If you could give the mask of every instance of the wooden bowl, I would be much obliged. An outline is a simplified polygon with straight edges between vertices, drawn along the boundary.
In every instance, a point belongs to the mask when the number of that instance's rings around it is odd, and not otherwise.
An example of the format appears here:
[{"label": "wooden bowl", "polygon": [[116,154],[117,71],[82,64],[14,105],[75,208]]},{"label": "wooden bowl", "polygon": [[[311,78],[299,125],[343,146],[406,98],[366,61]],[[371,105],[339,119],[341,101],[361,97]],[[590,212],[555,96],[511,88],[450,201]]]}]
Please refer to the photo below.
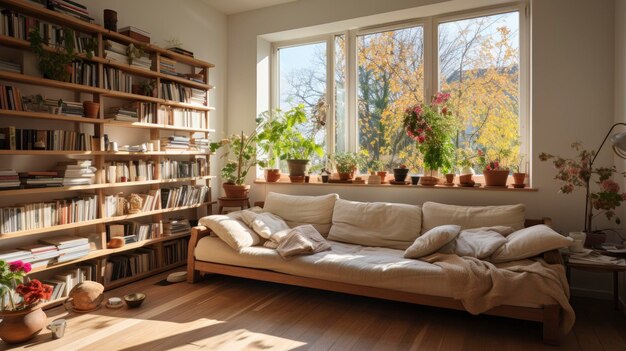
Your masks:
[{"label": "wooden bowl", "polygon": [[124,296],[124,300],[129,308],[135,308],[140,306],[144,301],[146,297],[146,293],[133,293]]}]

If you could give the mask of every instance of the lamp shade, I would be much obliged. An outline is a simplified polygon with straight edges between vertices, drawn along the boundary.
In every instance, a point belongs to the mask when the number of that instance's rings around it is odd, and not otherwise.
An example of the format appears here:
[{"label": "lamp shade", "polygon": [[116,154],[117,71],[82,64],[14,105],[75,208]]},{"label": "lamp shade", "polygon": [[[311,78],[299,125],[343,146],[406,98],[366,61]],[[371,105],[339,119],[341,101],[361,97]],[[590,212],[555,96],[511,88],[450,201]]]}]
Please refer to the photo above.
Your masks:
[{"label": "lamp shade", "polygon": [[618,133],[613,135],[611,138],[612,146],[615,153],[620,157],[626,159],[626,132],[621,132],[623,133]]}]

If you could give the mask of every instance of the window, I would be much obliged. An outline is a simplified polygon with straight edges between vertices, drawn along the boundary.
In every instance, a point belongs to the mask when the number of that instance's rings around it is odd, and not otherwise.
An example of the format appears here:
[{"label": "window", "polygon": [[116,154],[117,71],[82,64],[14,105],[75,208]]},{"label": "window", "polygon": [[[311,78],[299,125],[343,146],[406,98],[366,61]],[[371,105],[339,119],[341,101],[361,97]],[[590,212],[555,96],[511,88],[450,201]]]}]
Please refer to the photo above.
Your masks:
[{"label": "window", "polygon": [[[491,159],[507,159],[510,166],[520,161],[519,155],[529,153],[528,51],[524,3],[499,9],[479,10],[454,15],[424,18],[399,24],[352,30],[307,40],[274,44],[275,65],[273,106],[285,109],[299,103],[305,103],[311,117],[306,129],[326,146],[327,153],[366,150],[370,167],[377,161],[385,165],[386,170],[404,163],[414,172],[423,169],[422,159],[414,141],[407,137],[403,126],[402,115],[407,106],[430,101],[431,96],[438,91],[449,92],[460,132],[453,138],[457,149],[472,152],[483,149]],[[322,106],[324,113],[318,113]]]}]

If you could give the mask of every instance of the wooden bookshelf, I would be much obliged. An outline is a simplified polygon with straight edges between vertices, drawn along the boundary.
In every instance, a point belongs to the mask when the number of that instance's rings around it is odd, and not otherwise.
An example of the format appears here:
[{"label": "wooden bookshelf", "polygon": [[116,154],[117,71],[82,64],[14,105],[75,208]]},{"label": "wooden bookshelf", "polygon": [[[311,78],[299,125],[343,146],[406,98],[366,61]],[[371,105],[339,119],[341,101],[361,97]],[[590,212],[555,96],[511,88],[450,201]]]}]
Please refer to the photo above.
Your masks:
[{"label": "wooden bookshelf", "polygon": [[[81,126],[93,127],[94,137],[101,138],[107,133],[112,141],[116,141],[115,134],[122,128],[130,132],[134,129],[145,129],[149,134],[149,141],[169,135],[173,131],[206,139],[214,130],[209,127],[209,112],[216,110],[208,104],[209,94],[215,87],[209,83],[209,70],[215,66],[208,62],[176,53],[154,45],[142,43],[118,33],[112,32],[99,25],[85,22],[67,15],[52,11],[25,0],[0,0],[0,8],[7,8],[45,22],[73,29],[77,32],[89,35],[98,40],[97,50],[92,57],[80,53],[81,59],[96,66],[97,86],[90,86],[47,79],[40,76],[23,74],[32,71],[22,69],[22,73],[0,71],[0,83],[18,86],[24,92],[30,87],[56,89],[79,99],[99,102],[101,107],[97,118],[59,115],[49,113],[0,109],[0,118],[11,117],[11,122],[4,122],[0,127],[14,126],[19,129],[27,119],[57,122],[76,131],[82,131]],[[157,165],[166,158],[175,158],[191,161],[199,157],[206,157],[209,162],[210,153],[192,150],[169,150],[146,152],[72,151],[44,150],[0,150],[0,157],[28,156],[37,159],[53,156],[62,159],[89,159],[98,170],[97,184],[44,188],[32,188],[0,191],[0,199],[3,207],[23,203],[20,197],[26,195],[36,199],[28,202],[45,201],[52,196],[72,197],[78,192],[87,192],[98,196],[96,219],[80,222],[0,234],[1,250],[10,249],[14,238],[19,238],[21,246],[26,242],[35,243],[41,236],[54,235],[61,230],[80,235],[80,229],[90,232],[90,238],[96,238],[96,247],[100,248],[79,259],[34,269],[33,274],[44,276],[54,270],[73,267],[80,263],[95,262],[98,270],[97,280],[102,283],[107,260],[112,255],[125,253],[143,247],[152,247],[156,249],[157,263],[155,269],[135,276],[114,281],[105,287],[109,289],[185,264],[185,261],[170,265],[165,265],[163,243],[184,239],[188,234],[160,237],[126,245],[117,249],[106,249],[106,225],[112,223],[147,218],[150,223],[159,222],[178,212],[186,211],[187,218],[196,218],[206,210],[211,213],[212,202],[210,182],[214,178],[207,173],[197,177],[161,179],[160,168],[155,166],[155,180],[114,183],[102,183],[105,161],[118,159],[129,160],[149,159]],[[112,189],[125,193],[137,185],[151,190],[159,190],[169,185],[209,185],[209,201],[198,204],[104,218],[104,196]],[[106,107],[120,105],[119,100],[156,103],[157,110],[163,107],[188,109],[200,114],[204,128],[194,128],[182,125],[130,122],[117,121],[104,118]],[[104,67],[114,68],[142,79],[153,79],[157,87],[157,95],[153,97],[106,89],[104,83]],[[144,69],[106,58],[104,54],[103,40],[112,40],[126,45],[131,43],[139,46],[150,55],[153,62],[151,69]],[[162,84],[166,82],[171,82],[190,88],[202,90],[205,94],[206,102],[202,105],[168,100],[162,96]],[[203,75],[202,82],[194,81],[182,77],[161,73],[159,63],[162,56],[188,66],[190,72]],[[31,51],[29,41],[0,34],[0,49],[7,47],[27,52]],[[62,303],[62,298],[46,303],[47,308]],[[51,52],[59,50],[51,46],[44,46],[44,50]],[[19,172],[33,169],[18,169]]]}]

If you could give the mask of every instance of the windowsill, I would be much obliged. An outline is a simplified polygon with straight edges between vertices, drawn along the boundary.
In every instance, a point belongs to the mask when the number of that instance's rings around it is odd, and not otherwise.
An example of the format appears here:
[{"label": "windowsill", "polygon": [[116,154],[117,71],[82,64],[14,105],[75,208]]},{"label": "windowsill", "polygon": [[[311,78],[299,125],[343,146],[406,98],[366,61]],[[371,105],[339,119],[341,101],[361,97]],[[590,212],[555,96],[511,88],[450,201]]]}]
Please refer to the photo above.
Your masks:
[{"label": "windowsill", "polygon": [[340,183],[323,183],[319,182],[299,183],[292,183],[287,179],[282,179],[277,182],[268,182],[264,180],[255,180],[253,184],[278,185],[312,186],[331,186],[354,187],[391,188],[433,189],[436,190],[444,189],[451,190],[464,190],[487,191],[527,192],[535,192],[539,189],[530,187],[520,188],[514,188],[510,186],[504,187],[488,187],[482,186],[468,187],[460,186],[456,184],[453,186],[438,185],[432,186],[414,185],[372,184],[362,184]]}]

